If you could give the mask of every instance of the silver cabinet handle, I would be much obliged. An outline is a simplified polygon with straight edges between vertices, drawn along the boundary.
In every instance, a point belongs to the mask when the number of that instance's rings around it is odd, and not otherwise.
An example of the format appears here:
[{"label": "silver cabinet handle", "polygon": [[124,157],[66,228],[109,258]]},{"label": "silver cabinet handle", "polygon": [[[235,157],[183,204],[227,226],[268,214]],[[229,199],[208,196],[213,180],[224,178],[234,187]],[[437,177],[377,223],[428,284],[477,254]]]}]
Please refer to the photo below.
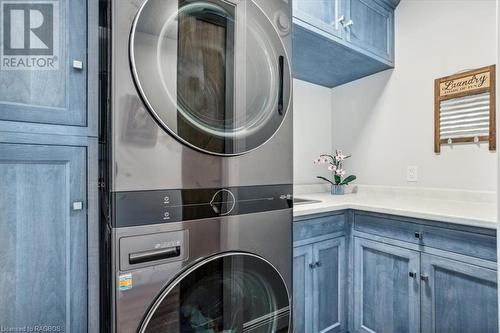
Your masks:
[{"label": "silver cabinet handle", "polygon": [[341,23],[339,24],[344,25],[345,19],[345,17],[346,16],[342,15],[338,18],[337,23]]},{"label": "silver cabinet handle", "polygon": [[423,240],[423,232],[415,232],[414,235],[415,238],[421,240]]},{"label": "silver cabinet handle", "polygon": [[346,22],[344,23],[346,24],[342,23],[344,28],[347,28],[353,25],[354,25],[353,19],[352,21],[351,19]]},{"label": "silver cabinet handle", "polygon": [[417,273],[413,271],[409,272],[409,277],[414,278],[414,280],[417,276]]},{"label": "silver cabinet handle", "polygon": [[429,280],[429,276],[426,274],[421,274],[420,279],[423,281],[427,282]]},{"label": "silver cabinet handle", "polygon": [[344,15],[342,15],[338,18],[337,23],[339,23],[345,28],[347,28],[353,25],[354,23],[352,19],[346,20]]},{"label": "silver cabinet handle", "polygon": [[316,263],[310,263],[309,266],[311,269],[314,269],[318,267],[321,267],[322,263],[319,261],[314,262]]},{"label": "silver cabinet handle", "polygon": [[83,210],[83,202],[81,201],[76,201],[72,203],[72,210],[74,211],[78,211]]},{"label": "silver cabinet handle", "polygon": [[79,70],[83,70],[83,62],[80,60],[73,60],[72,64],[74,69]]}]

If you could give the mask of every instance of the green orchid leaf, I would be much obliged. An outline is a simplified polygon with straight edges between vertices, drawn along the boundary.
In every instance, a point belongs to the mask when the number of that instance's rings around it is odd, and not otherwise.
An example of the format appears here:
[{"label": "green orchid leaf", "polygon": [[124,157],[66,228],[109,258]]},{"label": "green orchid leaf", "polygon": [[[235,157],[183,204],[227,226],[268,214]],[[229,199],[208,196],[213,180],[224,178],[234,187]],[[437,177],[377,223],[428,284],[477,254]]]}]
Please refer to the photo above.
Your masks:
[{"label": "green orchid leaf", "polygon": [[326,178],[321,176],[317,176],[318,179],[321,179],[328,182],[333,185],[336,185],[334,183]]},{"label": "green orchid leaf", "polygon": [[341,184],[341,176],[337,175],[334,176],[335,184],[337,184],[337,185]]},{"label": "green orchid leaf", "polygon": [[351,175],[347,177],[341,182],[340,186],[341,185],[347,185],[351,182],[355,180],[356,180],[356,176],[355,175]]}]

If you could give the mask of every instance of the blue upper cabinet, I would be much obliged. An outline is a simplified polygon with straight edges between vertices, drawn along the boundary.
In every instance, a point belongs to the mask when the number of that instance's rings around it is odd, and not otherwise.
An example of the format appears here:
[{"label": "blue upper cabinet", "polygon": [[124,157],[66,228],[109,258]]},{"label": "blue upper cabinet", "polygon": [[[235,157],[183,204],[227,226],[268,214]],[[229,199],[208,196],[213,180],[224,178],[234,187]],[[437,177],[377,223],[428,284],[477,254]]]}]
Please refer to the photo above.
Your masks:
[{"label": "blue upper cabinet", "polygon": [[328,87],[333,87],[394,67],[394,10],[398,0],[295,0],[293,8],[293,57],[294,77],[306,81]]},{"label": "blue upper cabinet", "polygon": [[2,16],[1,40],[3,44],[1,49],[0,60],[0,120],[76,126],[87,126],[87,84],[87,0],[60,0],[43,2],[4,2],[0,3]]},{"label": "blue upper cabinet", "polygon": [[359,47],[377,57],[382,61],[386,61],[389,63],[394,63],[394,14],[392,9],[382,3],[378,3],[372,0],[347,0],[346,12],[349,19],[347,30],[347,41]]},{"label": "blue upper cabinet", "polygon": [[299,0],[293,2],[293,13],[294,17],[303,22],[334,36],[341,37],[343,36],[343,29],[339,21],[341,15],[340,13],[342,9],[341,7],[343,0]]}]

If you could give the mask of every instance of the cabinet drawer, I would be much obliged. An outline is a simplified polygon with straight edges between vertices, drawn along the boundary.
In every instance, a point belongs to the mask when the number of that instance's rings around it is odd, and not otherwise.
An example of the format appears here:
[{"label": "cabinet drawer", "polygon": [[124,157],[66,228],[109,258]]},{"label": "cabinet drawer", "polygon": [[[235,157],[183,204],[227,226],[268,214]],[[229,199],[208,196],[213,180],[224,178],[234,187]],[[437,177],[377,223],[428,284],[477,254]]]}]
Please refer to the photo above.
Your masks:
[{"label": "cabinet drawer", "polygon": [[354,229],[358,231],[407,242],[431,247],[456,253],[492,261],[496,261],[496,238],[493,233],[489,235],[486,231],[481,233],[468,231],[457,229],[453,229],[453,224],[448,228],[443,227],[411,222],[395,217],[388,217],[374,214],[356,213],[354,220]]},{"label": "cabinet drawer", "polygon": [[332,233],[344,231],[345,226],[346,218],[344,213],[340,214],[332,215],[302,220],[298,222],[294,222],[293,227],[293,240],[296,241],[312,238]]}]

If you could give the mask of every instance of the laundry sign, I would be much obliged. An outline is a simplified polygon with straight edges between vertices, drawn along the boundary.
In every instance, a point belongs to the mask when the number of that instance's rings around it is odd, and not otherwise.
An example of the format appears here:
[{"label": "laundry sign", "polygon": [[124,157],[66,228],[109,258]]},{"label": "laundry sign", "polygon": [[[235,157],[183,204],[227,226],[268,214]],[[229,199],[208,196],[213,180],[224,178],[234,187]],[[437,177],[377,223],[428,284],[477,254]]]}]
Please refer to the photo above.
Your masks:
[{"label": "laundry sign", "polygon": [[496,150],[496,101],[495,86],[496,70],[494,65],[435,79],[435,115],[434,124],[435,130],[434,151],[439,154],[442,145],[451,145],[455,144],[488,142],[490,150]]},{"label": "laundry sign", "polygon": [[474,93],[478,91],[485,90],[489,89],[491,85],[491,70],[488,68],[478,72],[474,72],[471,74],[468,72],[461,75],[455,75],[448,78],[446,77],[441,79],[439,85],[440,97],[451,96],[459,94],[469,94]]}]

